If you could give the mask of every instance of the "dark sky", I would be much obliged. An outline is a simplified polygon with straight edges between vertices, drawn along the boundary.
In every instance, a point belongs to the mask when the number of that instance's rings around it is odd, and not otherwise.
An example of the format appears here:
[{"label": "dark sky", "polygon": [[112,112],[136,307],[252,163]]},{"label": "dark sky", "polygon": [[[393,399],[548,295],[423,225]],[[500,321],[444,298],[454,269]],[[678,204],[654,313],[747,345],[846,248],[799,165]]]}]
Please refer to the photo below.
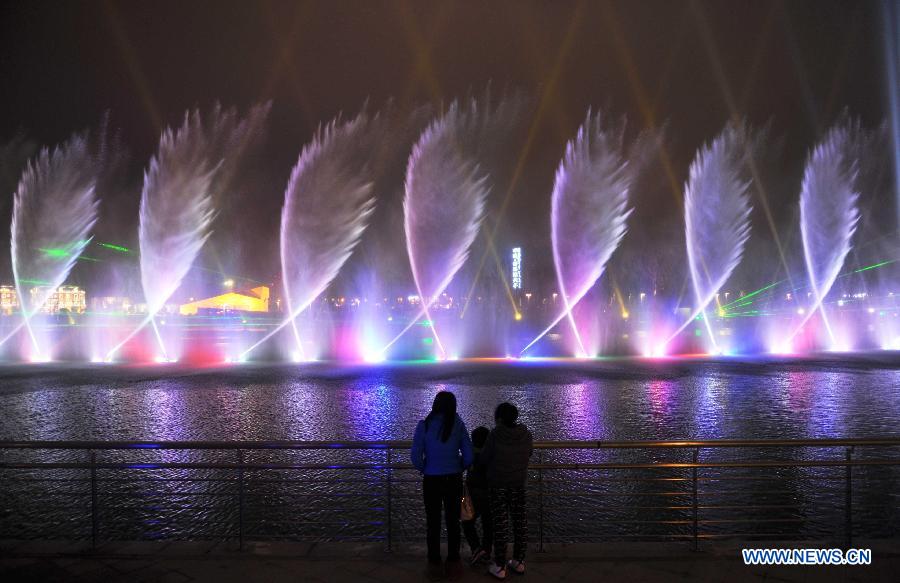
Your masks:
[{"label": "dark sky", "polygon": [[279,115],[302,139],[312,126],[342,110],[356,110],[367,97],[378,103],[392,96],[402,102],[448,99],[489,82],[530,92],[546,102],[543,122],[567,136],[589,105],[611,105],[627,113],[671,121],[691,146],[717,132],[732,107],[752,120],[774,119],[798,138],[812,137],[844,106],[870,120],[881,119],[885,98],[878,2],[816,0],[808,2],[727,1],[551,2],[295,2],[215,1],[209,2],[11,2],[0,11],[0,74],[4,93],[0,124],[2,136],[22,128],[42,142],[59,141],[75,129],[94,123],[109,108],[139,154],[147,154],[161,126],[177,121],[186,107],[218,101],[240,105],[273,98]]},{"label": "dark sky", "polygon": [[[161,127],[178,122],[186,108],[220,102],[244,108],[258,101],[273,99],[271,140],[273,183],[283,187],[291,164],[316,125],[341,111],[354,112],[368,99],[377,105],[392,97],[402,107],[441,103],[487,86],[521,91],[534,99],[533,140],[525,151],[529,183],[517,186],[515,203],[501,220],[513,232],[546,222],[553,167],[588,107],[602,106],[627,115],[639,127],[668,123],[671,156],[679,183],[683,182],[691,156],[701,143],[712,138],[733,115],[759,125],[770,121],[776,133],[784,136],[786,164],[800,166],[808,149],[845,107],[868,125],[877,125],[885,117],[887,96],[880,3],[862,1],[673,1],[584,2],[260,1],[47,2],[34,0],[4,3],[0,11],[0,144],[21,133],[40,144],[55,144],[75,131],[95,125],[108,110],[132,153],[132,172],[137,176],[155,147]],[[277,216],[278,190],[260,205],[264,212]],[[10,185],[4,183],[0,207],[8,218]]]}]

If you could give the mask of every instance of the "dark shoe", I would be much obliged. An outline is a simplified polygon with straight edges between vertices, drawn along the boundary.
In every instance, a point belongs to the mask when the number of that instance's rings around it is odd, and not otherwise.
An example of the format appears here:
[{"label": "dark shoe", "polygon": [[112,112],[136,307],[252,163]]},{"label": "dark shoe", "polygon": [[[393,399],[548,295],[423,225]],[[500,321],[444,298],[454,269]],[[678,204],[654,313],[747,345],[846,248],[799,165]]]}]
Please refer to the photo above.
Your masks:
[{"label": "dark shoe", "polygon": [[429,581],[440,581],[444,579],[444,570],[442,565],[439,561],[438,563],[429,562],[427,566],[426,572],[426,576]]},{"label": "dark shoe", "polygon": [[449,580],[454,581],[458,580],[462,578],[464,573],[462,564],[461,560],[457,559],[458,560],[448,560],[446,563],[446,573]]},{"label": "dark shoe", "polygon": [[507,571],[505,566],[502,566],[492,561],[488,568],[488,573],[497,579],[504,580],[507,576]]},{"label": "dark shoe", "polygon": [[478,549],[474,551],[470,560],[470,565],[474,567],[479,564],[486,561],[489,557],[488,553],[483,549]]},{"label": "dark shoe", "polygon": [[520,575],[525,575],[525,564],[524,560],[519,560],[513,559],[508,562],[507,566],[507,570]]}]

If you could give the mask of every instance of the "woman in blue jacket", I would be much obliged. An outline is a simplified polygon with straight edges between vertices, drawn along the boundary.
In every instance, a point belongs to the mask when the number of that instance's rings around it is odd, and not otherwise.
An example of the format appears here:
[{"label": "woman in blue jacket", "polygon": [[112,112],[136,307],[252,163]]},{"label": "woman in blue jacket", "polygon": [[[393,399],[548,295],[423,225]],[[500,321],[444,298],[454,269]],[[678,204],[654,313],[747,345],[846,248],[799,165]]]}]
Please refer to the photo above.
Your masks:
[{"label": "woman in blue jacket", "polygon": [[442,390],[435,397],[431,411],[427,417],[418,423],[415,431],[411,453],[412,464],[423,474],[423,493],[426,517],[426,527],[429,576],[442,576],[440,540],[442,507],[445,516],[448,540],[447,563],[447,574],[459,576],[463,573],[460,558],[460,508],[462,493],[462,473],[473,462],[473,450],[467,428],[456,412],[457,401],[454,393]]}]

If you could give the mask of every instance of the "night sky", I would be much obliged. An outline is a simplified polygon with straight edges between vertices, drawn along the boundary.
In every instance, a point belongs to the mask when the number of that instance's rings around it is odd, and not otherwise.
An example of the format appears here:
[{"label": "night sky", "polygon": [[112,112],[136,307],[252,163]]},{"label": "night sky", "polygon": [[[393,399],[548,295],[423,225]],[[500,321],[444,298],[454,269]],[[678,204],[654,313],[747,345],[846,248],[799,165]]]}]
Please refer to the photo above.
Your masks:
[{"label": "night sky", "polygon": [[[42,2],[6,2],[0,9],[0,152],[2,156],[0,219],[8,225],[11,195],[22,160],[37,144],[54,145],[76,131],[96,126],[106,111],[131,153],[122,191],[106,201],[97,237],[133,246],[141,172],[153,152],[162,128],[179,122],[186,108],[220,103],[244,109],[260,101],[273,100],[272,121],[263,161],[255,169],[257,187],[244,192],[242,210],[227,218],[203,260],[208,265],[267,280],[277,271],[277,227],[282,191],[297,155],[316,127],[341,112],[354,113],[367,101],[376,108],[391,98],[400,111],[428,105],[437,108],[471,91],[520,92],[533,101],[525,126],[534,139],[513,145],[512,159],[524,156],[522,177],[510,190],[513,200],[499,220],[505,247],[524,238],[528,257],[546,255],[550,190],[557,162],[589,106],[627,115],[633,128],[666,126],[667,150],[679,185],[698,146],[714,137],[729,118],[743,118],[755,125],[769,124],[779,143],[776,186],[769,190],[778,225],[788,225],[793,216],[803,160],[809,149],[844,109],[871,128],[881,123],[889,109],[880,2],[814,1],[463,2],[377,1],[329,2],[264,1]],[[678,195],[662,180],[636,212],[631,252],[654,245],[647,232],[674,229],[681,219]],[[2,281],[9,279],[8,263],[0,263]],[[397,197],[399,181],[383,197]],[[765,248],[767,233],[755,231]],[[375,229],[393,229],[389,220]]]}]

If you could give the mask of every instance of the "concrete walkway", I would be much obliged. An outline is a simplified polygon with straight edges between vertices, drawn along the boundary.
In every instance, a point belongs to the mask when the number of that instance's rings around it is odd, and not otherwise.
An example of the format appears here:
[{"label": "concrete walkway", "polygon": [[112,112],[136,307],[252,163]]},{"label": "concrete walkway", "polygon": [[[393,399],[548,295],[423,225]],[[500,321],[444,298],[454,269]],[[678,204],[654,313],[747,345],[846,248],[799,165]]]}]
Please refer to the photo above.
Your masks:
[{"label": "concrete walkway", "polygon": [[[320,581],[331,583],[363,581],[400,583],[424,580],[424,548],[412,546],[385,553],[382,546],[344,543],[248,543],[242,552],[230,543],[186,542],[159,542],[107,543],[92,551],[82,543],[0,541],[0,580],[18,582],[78,581],[107,583],[128,582],[212,582],[221,583],[254,581],[275,582]],[[627,581],[631,583],[685,581],[724,581],[731,583],[742,581],[896,581],[900,568],[900,546],[880,542],[876,544],[856,543],[856,548],[873,548],[873,561],[871,566],[767,567],[746,567],[740,559],[740,545],[716,545],[694,552],[682,544],[656,543],[630,543],[549,545],[545,553],[532,552],[529,557],[527,581]],[[484,568],[466,569],[463,581],[491,581]],[[752,543],[753,547],[778,546],[798,548],[808,544]],[[511,575],[509,579],[516,581],[520,577]]]}]

